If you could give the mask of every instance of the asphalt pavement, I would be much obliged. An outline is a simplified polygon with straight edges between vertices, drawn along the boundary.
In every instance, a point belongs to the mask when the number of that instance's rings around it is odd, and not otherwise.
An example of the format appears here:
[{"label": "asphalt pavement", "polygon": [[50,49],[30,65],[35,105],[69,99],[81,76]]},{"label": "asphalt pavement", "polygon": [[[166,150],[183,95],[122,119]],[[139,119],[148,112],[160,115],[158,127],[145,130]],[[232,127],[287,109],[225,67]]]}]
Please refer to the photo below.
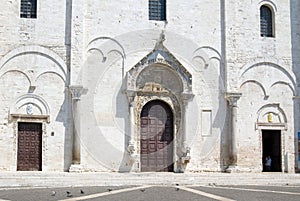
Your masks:
[{"label": "asphalt pavement", "polygon": [[206,185],[182,186],[178,185],[166,186],[143,185],[139,186],[102,186],[84,187],[52,188],[34,188],[30,187],[12,188],[0,188],[0,199],[8,201],[58,201],[56,200],[67,201],[83,200],[94,201],[154,201],[199,201],[210,201],[214,200],[225,201],[232,201],[236,200],[241,201],[255,201],[259,200],[268,201],[281,201],[283,200],[296,201],[300,200],[300,186],[252,186],[221,186],[212,184],[210,185]]},{"label": "asphalt pavement", "polygon": [[176,201],[219,200],[224,201],[243,200],[247,201],[256,200],[278,200],[300,201],[300,174],[274,173],[220,173],[212,172],[190,173],[120,173],[113,172],[111,173],[91,172],[76,173],[62,172],[0,172],[0,199],[4,200],[19,201],[54,201],[58,200],[71,201],[78,200],[133,201],[165,201],[169,200]]}]

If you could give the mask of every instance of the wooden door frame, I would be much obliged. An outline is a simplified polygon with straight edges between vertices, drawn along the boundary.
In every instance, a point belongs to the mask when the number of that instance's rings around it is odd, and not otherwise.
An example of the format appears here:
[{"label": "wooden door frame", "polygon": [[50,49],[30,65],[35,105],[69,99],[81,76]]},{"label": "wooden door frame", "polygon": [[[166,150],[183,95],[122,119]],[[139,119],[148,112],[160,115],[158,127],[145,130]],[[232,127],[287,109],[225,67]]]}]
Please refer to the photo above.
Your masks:
[{"label": "wooden door frame", "polygon": [[[275,137],[279,137],[279,150],[276,151],[278,151],[280,155],[279,156],[279,164],[276,164],[279,166],[280,170],[281,171],[274,171],[273,167],[272,169],[271,167],[271,172],[283,172],[283,160],[282,153],[283,155],[282,149],[283,145],[282,144],[282,130],[274,129],[263,129],[261,130],[262,142],[262,160],[264,164],[265,157],[268,155],[270,155],[272,160],[272,165],[274,165],[274,157],[272,157],[272,154],[268,153],[264,153],[264,135],[275,135],[273,134],[266,134],[272,132],[276,133],[277,136]],[[264,167],[262,168],[265,173],[267,171],[264,171]],[[274,139],[274,136],[271,137]]]},{"label": "wooden door frame", "polygon": [[287,130],[286,128],[286,124],[277,124],[263,123],[259,123],[261,124],[257,124],[259,133],[260,154],[260,159],[259,164],[261,164],[261,172],[263,172],[263,168],[261,160],[262,160],[263,152],[263,138],[262,134],[263,130],[276,130],[280,131],[280,135],[281,151],[280,149],[281,155],[281,172],[285,172],[285,166],[287,162],[288,161],[284,160],[285,144],[285,131]]},{"label": "wooden door frame", "polygon": [[179,166],[177,162],[179,158],[177,151],[178,147],[182,144],[177,140],[180,139],[180,135],[182,134],[179,130],[181,122],[181,112],[180,107],[177,101],[173,98],[169,96],[164,96],[158,97],[152,94],[149,94],[149,96],[141,95],[143,96],[136,96],[135,99],[135,105],[138,105],[135,108],[134,116],[136,124],[135,123],[134,141],[135,145],[137,148],[136,156],[135,161],[136,159],[136,164],[134,167],[133,171],[141,172],[140,147],[141,149],[140,138],[140,131],[141,121],[140,123],[141,114],[143,107],[149,102],[154,100],[158,100],[163,102],[169,106],[172,112],[173,116],[173,160],[174,164],[173,169],[174,173],[179,167],[177,166]]},{"label": "wooden door frame", "polygon": [[46,131],[47,124],[51,121],[49,115],[27,115],[13,114],[11,115],[10,116],[10,123],[12,123],[13,135],[14,142],[13,143],[13,160],[12,170],[17,171],[17,167],[18,145],[18,123],[41,123],[42,125],[42,145],[41,143],[42,149],[42,164],[41,162],[42,167],[42,171],[43,171],[46,163],[45,154],[46,147],[46,143],[45,141],[47,132]]}]

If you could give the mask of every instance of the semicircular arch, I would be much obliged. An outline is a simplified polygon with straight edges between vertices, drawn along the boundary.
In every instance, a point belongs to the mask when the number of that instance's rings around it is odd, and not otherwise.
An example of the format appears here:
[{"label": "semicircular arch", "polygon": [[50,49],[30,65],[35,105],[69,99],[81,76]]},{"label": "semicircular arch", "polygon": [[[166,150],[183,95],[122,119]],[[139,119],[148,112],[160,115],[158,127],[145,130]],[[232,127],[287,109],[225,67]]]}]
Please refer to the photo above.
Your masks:
[{"label": "semicircular arch", "polygon": [[50,108],[47,102],[40,96],[33,94],[26,94],[17,98],[10,107],[10,114],[26,114],[24,107],[25,106],[29,104],[31,104],[36,108],[35,112],[36,111],[40,112],[35,114],[38,115],[50,115]]},{"label": "semicircular arch", "polygon": [[[276,83],[284,83],[289,86],[289,87],[292,91],[292,92],[295,96],[297,92],[296,79],[294,73],[292,72],[287,68],[280,64],[272,62],[273,61],[255,61],[257,62],[252,62],[245,65],[240,69],[239,76],[239,87],[242,87],[243,84],[249,81],[254,81],[256,82],[265,89],[266,93],[267,94],[268,94],[268,90]],[[265,77],[261,77],[266,73],[261,73],[261,71],[267,70],[262,68],[268,68],[273,69],[274,73],[276,72],[274,71],[281,73],[276,76],[278,79],[270,82],[270,80],[266,81]],[[268,70],[269,73],[272,70]]]},{"label": "semicircular arch", "polygon": [[60,73],[63,78],[64,76],[64,80],[67,80],[67,67],[63,59],[57,54],[53,51],[44,47],[36,45],[28,45],[26,46],[19,47],[17,48],[12,50],[5,55],[0,61],[0,70],[10,61],[17,57],[28,54],[34,54],[42,56],[50,60],[56,64],[59,68],[61,72]]}]

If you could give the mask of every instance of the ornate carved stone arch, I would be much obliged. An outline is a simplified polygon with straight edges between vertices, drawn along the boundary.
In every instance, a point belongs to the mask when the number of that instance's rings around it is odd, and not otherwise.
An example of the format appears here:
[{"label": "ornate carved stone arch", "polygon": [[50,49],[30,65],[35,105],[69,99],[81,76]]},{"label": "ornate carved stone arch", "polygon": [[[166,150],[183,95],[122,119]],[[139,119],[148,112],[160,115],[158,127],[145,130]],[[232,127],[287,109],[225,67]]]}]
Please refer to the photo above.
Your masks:
[{"label": "ornate carved stone arch", "polygon": [[[183,156],[186,156],[185,137],[185,109],[187,105],[187,102],[193,98],[192,87],[192,76],[182,64],[167,50],[162,43],[164,38],[162,38],[156,45],[153,51],[152,51],[127,72],[126,93],[128,97],[130,105],[130,118],[132,122],[130,134],[130,138],[128,148],[130,154],[138,154],[139,146],[138,140],[139,126],[139,119],[141,110],[146,103],[152,100],[161,100],[167,103],[173,111],[174,115],[174,151],[174,159],[177,161],[181,161]],[[177,172],[179,168],[180,170],[181,162],[178,162],[174,167]]]}]

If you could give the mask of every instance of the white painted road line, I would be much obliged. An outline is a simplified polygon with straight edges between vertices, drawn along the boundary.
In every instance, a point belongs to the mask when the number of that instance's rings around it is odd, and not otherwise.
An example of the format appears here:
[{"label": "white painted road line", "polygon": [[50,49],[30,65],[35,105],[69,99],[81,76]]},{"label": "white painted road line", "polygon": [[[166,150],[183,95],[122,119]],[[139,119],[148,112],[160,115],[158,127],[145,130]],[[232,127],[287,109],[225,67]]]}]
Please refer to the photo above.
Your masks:
[{"label": "white painted road line", "polygon": [[189,188],[182,186],[176,186],[177,188],[190,192],[203,196],[207,197],[221,201],[235,201],[235,200],[227,198],[212,194],[197,190]]},{"label": "white painted road line", "polygon": [[278,191],[271,190],[255,189],[240,188],[232,187],[226,187],[216,186],[212,187],[208,186],[202,186],[200,187],[216,188],[230,190],[236,190],[245,191],[260,192],[280,194],[293,195],[300,195],[300,193],[294,192]]},{"label": "white painted road line", "polygon": [[141,189],[145,189],[153,186],[148,185],[150,186],[142,186],[129,188],[117,190],[112,190],[114,191],[100,193],[88,195],[86,196],[82,196],[80,197],[65,199],[59,201],[76,201],[89,199],[96,198],[109,195],[117,194],[125,192],[137,190]]}]

